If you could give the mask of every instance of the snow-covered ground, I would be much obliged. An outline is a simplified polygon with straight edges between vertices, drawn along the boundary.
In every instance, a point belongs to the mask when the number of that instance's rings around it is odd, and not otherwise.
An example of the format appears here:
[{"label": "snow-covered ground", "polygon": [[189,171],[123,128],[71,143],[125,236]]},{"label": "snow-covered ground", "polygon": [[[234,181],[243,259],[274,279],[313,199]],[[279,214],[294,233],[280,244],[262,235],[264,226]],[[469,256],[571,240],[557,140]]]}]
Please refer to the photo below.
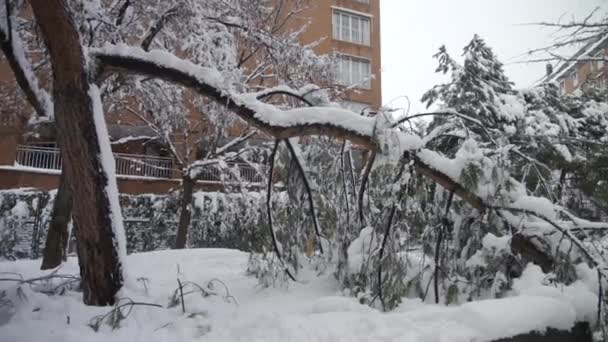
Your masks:
[{"label": "snow-covered ground", "polygon": [[[239,251],[220,249],[196,249],[198,250],[162,251],[130,255],[127,259],[129,272],[127,285],[120,296],[139,302],[160,304],[164,307],[135,306],[115,331],[105,322],[96,333],[89,325],[93,317],[110,312],[110,307],[89,307],[82,304],[80,293],[68,291],[62,295],[48,296],[35,291],[22,284],[19,291],[14,282],[0,281],[0,291],[5,290],[15,307],[0,306],[0,341],[90,342],[183,341],[406,341],[412,342],[449,341],[489,341],[547,327],[569,329],[576,321],[594,314],[594,297],[581,283],[566,291],[536,285],[538,274],[532,267],[527,270],[528,274],[519,285],[519,295],[507,299],[489,300],[448,307],[421,303],[417,300],[407,300],[395,310],[386,314],[359,304],[355,299],[342,296],[331,275],[316,278],[306,283],[290,284],[288,288],[262,288],[257,285],[257,280],[245,274],[247,254]],[[185,315],[180,305],[167,308],[171,296],[178,287],[177,278],[184,282],[191,281],[205,287],[210,281],[218,295],[204,297],[196,293],[188,294],[190,287],[185,288]],[[38,270],[40,260],[0,262],[0,278],[15,278],[17,272],[26,278],[49,274]],[[56,274],[78,274],[77,260],[71,258]],[[227,298],[225,286],[234,300]]]}]

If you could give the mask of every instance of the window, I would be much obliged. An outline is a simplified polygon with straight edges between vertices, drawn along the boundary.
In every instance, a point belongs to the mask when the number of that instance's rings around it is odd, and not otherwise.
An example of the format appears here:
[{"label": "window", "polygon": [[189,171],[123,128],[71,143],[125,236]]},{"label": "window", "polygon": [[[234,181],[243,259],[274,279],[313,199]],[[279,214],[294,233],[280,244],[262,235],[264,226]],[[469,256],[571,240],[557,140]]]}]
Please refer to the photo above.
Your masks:
[{"label": "window", "polygon": [[370,45],[370,18],[365,16],[355,14],[344,11],[334,10],[333,13],[333,38],[339,40],[350,42],[363,45]]},{"label": "window", "polygon": [[[599,70],[603,69],[604,64],[604,60],[598,60],[594,62],[595,66],[595,70]],[[605,54],[603,49],[599,51],[594,57],[599,58],[605,58]]]},{"label": "window", "polygon": [[340,84],[347,86],[357,86],[369,89],[371,86],[371,68],[370,61],[363,58],[341,55],[338,59],[338,66],[339,80]]},{"label": "window", "polygon": [[566,80],[570,81],[572,85],[572,87],[576,88],[578,85],[578,79],[576,70],[573,71],[571,71],[568,75],[567,73]]},{"label": "window", "polygon": [[570,76],[571,80],[572,78],[572,83],[573,87],[577,87],[579,82],[578,83],[578,79],[577,75],[578,76],[576,71],[574,71]]},{"label": "window", "polygon": [[354,0],[357,2],[368,4],[371,2],[368,0]]}]

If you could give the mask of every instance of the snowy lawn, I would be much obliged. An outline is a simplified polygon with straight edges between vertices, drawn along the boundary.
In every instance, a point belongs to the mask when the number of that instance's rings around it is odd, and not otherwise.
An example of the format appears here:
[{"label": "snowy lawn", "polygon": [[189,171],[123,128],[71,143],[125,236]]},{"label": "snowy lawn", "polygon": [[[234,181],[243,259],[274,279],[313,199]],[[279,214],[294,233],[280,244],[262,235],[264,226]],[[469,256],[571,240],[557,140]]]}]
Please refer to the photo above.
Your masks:
[{"label": "snowy lawn", "polygon": [[[127,285],[120,296],[138,302],[161,304],[163,308],[135,305],[126,319],[121,321],[118,330],[103,322],[96,333],[88,324],[96,316],[108,313],[111,307],[87,307],[82,304],[80,293],[68,291],[62,295],[49,296],[34,291],[27,285],[21,285],[19,291],[14,282],[0,282],[0,288],[14,304],[13,310],[6,305],[0,306],[0,342],[41,341],[50,342],[95,341],[129,342],[144,341],[350,341],[451,341],[486,341],[550,327],[568,329],[578,320],[594,314],[594,296],[580,285],[565,292],[551,287],[537,287],[527,292],[523,290],[519,296],[498,300],[490,300],[449,307],[424,304],[417,300],[407,300],[393,312],[383,313],[359,304],[355,299],[342,296],[332,276],[317,277],[306,283],[291,284],[288,288],[259,288],[256,279],[245,275],[247,254],[239,251],[219,249],[163,251],[129,255],[127,259]],[[219,294],[204,297],[197,293],[189,293],[191,286],[184,289],[186,314],[182,313],[181,304],[167,308],[171,296],[178,287],[177,278],[184,282],[191,281],[205,287],[213,278],[213,289]],[[40,260],[28,261],[0,262],[0,279],[17,277],[6,272],[16,272],[27,278],[50,274],[39,270]],[[56,274],[78,274],[77,259],[71,258]],[[526,281],[531,282],[539,275],[531,271]],[[227,297],[223,282],[237,303]]]}]

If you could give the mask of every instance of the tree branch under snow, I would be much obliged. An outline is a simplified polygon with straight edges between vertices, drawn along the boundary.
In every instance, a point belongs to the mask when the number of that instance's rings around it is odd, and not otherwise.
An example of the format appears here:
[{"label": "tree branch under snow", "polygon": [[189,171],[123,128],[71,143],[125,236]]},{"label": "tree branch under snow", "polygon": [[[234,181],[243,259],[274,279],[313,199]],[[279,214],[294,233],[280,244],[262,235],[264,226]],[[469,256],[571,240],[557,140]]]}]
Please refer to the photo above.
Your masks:
[{"label": "tree branch under snow", "polygon": [[[312,135],[322,135],[348,140],[370,150],[379,151],[381,144],[375,119],[361,116],[349,110],[333,107],[315,107],[280,110],[275,106],[258,101],[260,95],[277,93],[270,90],[264,93],[238,94],[223,83],[223,77],[217,70],[199,66],[168,53],[161,51],[146,52],[140,48],[123,45],[107,45],[103,48],[91,50],[91,56],[104,72],[132,73],[160,78],[193,89],[200,94],[225,106],[251,125],[278,139],[284,139]],[[413,162],[416,170],[423,175],[432,179],[465,200],[476,209],[483,211],[485,207],[481,199],[445,173],[427,162],[417,158],[418,143],[406,146],[404,151]],[[387,126],[388,133],[409,136]],[[279,93],[286,93],[283,88]],[[297,94],[294,90],[289,95]],[[435,158],[443,158],[437,154]]]},{"label": "tree branch under snow", "polygon": [[386,137],[397,138],[400,153],[413,162],[416,171],[438,183],[449,191],[454,193],[480,212],[495,208],[476,193],[459,182],[460,170],[453,170],[450,164],[452,160],[444,157],[430,150],[421,148],[421,144],[407,134],[399,131],[389,125],[379,124],[376,118],[363,117],[351,111],[334,107],[313,107],[282,110],[272,105],[261,102],[260,99],[273,94],[298,95],[297,91],[287,91],[284,87],[259,93],[242,94],[232,90],[230,86],[225,84],[222,76],[217,70],[199,66],[168,53],[160,51],[146,52],[142,49],[125,46],[108,45],[104,48],[91,50],[91,56],[102,68],[106,72],[112,72],[140,74],[167,80],[195,90],[200,94],[223,105],[254,127],[280,140],[309,135],[323,135],[351,141],[375,152],[382,153],[387,143]]},{"label": "tree branch under snow", "polygon": [[280,139],[311,135],[324,135],[351,140],[356,143],[369,148],[375,148],[376,141],[372,136],[373,125],[374,119],[361,117],[348,110],[332,107],[323,107],[301,108],[283,111],[272,105],[266,104],[257,99],[257,94],[236,94],[223,83],[223,77],[217,70],[198,66],[188,61],[180,59],[172,54],[160,51],[154,51],[147,53],[143,49],[124,46],[108,45],[104,48],[91,50],[91,55],[105,72],[112,72],[141,74],[159,78],[193,89],[200,94],[225,106],[251,125],[270,135]]}]

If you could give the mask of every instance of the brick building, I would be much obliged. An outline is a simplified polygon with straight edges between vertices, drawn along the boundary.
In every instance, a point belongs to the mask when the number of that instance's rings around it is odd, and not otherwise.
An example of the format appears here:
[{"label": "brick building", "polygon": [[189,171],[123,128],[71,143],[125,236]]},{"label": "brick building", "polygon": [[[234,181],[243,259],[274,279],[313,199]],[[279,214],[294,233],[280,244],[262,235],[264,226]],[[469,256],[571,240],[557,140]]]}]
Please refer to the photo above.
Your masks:
[{"label": "brick building", "polygon": [[547,76],[545,81],[550,82],[555,82],[559,85],[560,89],[563,94],[570,94],[578,90],[583,90],[588,86],[592,85],[604,90],[607,86],[607,79],[605,60],[608,56],[608,36],[594,40],[588,43],[580,49],[568,60],[558,64],[554,72]]},{"label": "brick building", "polygon": [[[291,28],[306,27],[301,37],[303,44],[317,42],[315,49],[318,54],[334,54],[337,60],[338,86],[347,89],[343,106],[359,112],[365,108],[375,109],[380,107],[382,102],[381,95],[380,7],[379,0],[316,0],[310,2],[310,6],[290,22]],[[119,188],[121,192],[134,194],[166,192],[179,185],[180,176],[173,159],[163,152],[164,146],[128,139],[133,136],[144,137],[151,133],[144,123],[131,116],[120,116],[110,113],[106,118],[115,156]],[[48,127],[45,134],[32,135],[25,131],[23,114],[9,113],[0,119],[0,189],[28,187],[52,189],[58,186],[62,158],[55,144],[53,127]],[[0,88],[9,89],[8,93],[15,92],[15,99],[18,91],[10,67],[0,59]],[[204,172],[198,187],[209,190],[220,190],[217,171]],[[244,165],[237,165],[240,169],[241,177],[252,183],[259,182],[259,178],[253,170]],[[2,107],[13,111],[32,112],[28,105],[15,102]],[[193,116],[200,116],[193,108]]]}]

